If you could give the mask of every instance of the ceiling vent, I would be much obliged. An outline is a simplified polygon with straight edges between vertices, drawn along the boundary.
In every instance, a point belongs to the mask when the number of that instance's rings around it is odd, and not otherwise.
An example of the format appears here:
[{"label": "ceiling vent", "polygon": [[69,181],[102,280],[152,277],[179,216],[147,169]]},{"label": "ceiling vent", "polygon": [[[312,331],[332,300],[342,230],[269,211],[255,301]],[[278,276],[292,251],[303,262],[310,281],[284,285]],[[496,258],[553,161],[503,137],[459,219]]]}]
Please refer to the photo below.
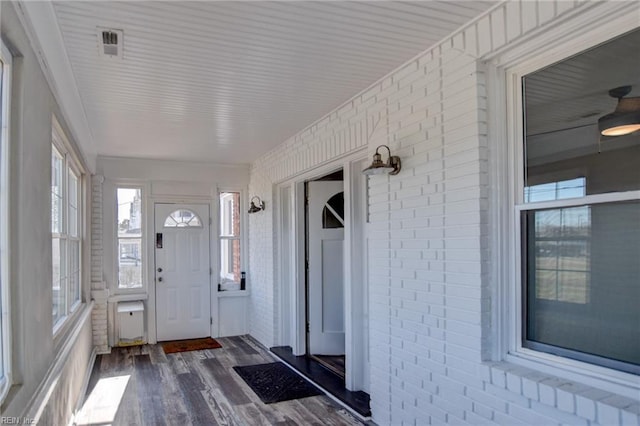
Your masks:
[{"label": "ceiling vent", "polygon": [[110,29],[98,27],[97,30],[98,48],[100,56],[111,58],[123,58],[123,30]]}]

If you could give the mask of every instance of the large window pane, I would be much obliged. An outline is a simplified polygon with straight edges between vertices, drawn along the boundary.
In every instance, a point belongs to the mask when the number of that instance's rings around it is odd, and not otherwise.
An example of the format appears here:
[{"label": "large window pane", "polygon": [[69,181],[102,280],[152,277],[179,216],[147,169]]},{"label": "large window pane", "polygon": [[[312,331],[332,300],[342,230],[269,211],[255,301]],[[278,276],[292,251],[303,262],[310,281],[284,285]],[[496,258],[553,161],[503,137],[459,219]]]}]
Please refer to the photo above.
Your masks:
[{"label": "large window pane", "polygon": [[53,147],[52,160],[51,193],[51,231],[54,233],[59,233],[63,232],[63,222],[62,224],[63,213],[63,158]]},{"label": "large window pane", "polygon": [[526,345],[537,348],[536,344],[549,345],[568,351],[564,355],[580,359],[582,353],[640,366],[640,353],[638,347],[640,333],[640,201],[615,203],[524,212],[524,238],[526,242]]},{"label": "large window pane", "polygon": [[78,216],[79,212],[78,205],[78,178],[72,170],[69,170],[68,179],[68,214],[69,218],[68,223],[68,234],[77,238],[78,234],[78,229],[79,223]]},{"label": "large window pane", "polygon": [[67,298],[66,289],[67,282],[66,259],[66,240],[59,238],[52,238],[52,287],[53,295],[52,299],[53,303],[53,321],[54,325],[61,319],[65,317],[67,313],[67,306],[66,302]]},{"label": "large window pane", "polygon": [[227,237],[239,237],[240,227],[240,213],[239,209],[240,205],[240,192],[224,192],[220,194],[220,235]]},{"label": "large window pane", "polygon": [[234,283],[239,285],[241,276],[240,275],[240,239],[222,239],[220,243],[221,260],[220,277],[220,282],[224,288],[230,284]]},{"label": "large window pane", "polygon": [[69,282],[70,300],[72,306],[76,303],[80,301],[80,261],[80,241],[73,239],[69,241],[70,270],[68,275],[69,277]]},{"label": "large window pane", "polygon": [[119,288],[134,288],[142,286],[142,199],[141,188],[117,188],[117,210],[118,216],[117,220],[118,248]]},{"label": "large window pane", "polygon": [[240,192],[221,192],[219,197],[220,209],[220,275],[219,290],[236,290],[241,289],[241,255],[240,232]]},{"label": "large window pane", "polygon": [[640,189],[640,175],[638,169],[640,162],[640,131],[620,136],[602,136],[598,123],[601,118],[617,109],[618,99],[610,95],[609,90],[628,85],[631,91],[625,94],[624,98],[640,97],[640,64],[636,48],[633,54],[629,54],[631,46],[640,46],[640,30],[635,30],[621,37],[525,76],[523,80],[525,123],[525,183],[524,194],[525,202],[557,200],[611,192],[621,192]]}]

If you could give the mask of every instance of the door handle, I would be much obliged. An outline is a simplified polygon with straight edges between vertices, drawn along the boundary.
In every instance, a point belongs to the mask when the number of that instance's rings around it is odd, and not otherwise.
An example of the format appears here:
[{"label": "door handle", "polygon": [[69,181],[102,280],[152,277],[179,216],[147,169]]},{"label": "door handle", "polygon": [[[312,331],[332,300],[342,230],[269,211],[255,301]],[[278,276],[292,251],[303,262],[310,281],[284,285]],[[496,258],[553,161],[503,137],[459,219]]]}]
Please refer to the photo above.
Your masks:
[{"label": "door handle", "polygon": [[157,272],[161,273],[163,270],[160,266],[158,269],[157,267]]},{"label": "door handle", "polygon": [[162,277],[158,277],[158,281],[161,282],[163,281],[163,278]]}]

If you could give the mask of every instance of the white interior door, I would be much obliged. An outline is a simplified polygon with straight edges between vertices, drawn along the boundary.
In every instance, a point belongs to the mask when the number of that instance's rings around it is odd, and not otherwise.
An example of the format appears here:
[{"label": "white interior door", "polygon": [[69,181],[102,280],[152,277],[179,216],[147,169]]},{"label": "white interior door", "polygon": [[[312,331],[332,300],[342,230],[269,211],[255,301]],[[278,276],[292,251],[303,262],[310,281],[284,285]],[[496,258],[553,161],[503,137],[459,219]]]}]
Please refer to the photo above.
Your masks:
[{"label": "white interior door", "polygon": [[345,355],[344,286],[343,259],[344,231],[344,190],[342,181],[317,181],[308,183],[308,265],[309,269],[308,284],[309,352],[315,355]]},{"label": "white interior door", "polygon": [[209,205],[203,204],[166,204],[156,203],[155,208],[155,252],[156,318],[157,340],[162,341],[205,337],[210,335],[211,308],[210,304]]}]

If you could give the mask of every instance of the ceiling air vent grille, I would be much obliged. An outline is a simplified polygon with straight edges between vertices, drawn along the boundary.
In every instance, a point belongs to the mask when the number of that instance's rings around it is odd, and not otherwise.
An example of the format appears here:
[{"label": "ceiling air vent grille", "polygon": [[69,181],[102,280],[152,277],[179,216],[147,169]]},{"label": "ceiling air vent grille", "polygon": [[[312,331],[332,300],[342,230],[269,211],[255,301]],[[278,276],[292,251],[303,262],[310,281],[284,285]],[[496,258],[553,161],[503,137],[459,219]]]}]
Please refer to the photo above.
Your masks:
[{"label": "ceiling air vent grille", "polygon": [[97,28],[98,44],[99,54],[102,56],[112,58],[122,58],[123,44],[123,31],[113,29]]}]

